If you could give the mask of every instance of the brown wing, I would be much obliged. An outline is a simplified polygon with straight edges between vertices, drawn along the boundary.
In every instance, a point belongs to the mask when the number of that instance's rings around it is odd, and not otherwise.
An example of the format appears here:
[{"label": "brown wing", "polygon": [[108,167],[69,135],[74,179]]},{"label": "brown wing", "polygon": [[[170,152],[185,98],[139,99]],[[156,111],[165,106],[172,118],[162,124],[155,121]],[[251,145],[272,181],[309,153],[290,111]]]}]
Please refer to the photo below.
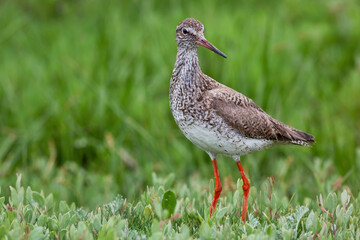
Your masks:
[{"label": "brown wing", "polygon": [[208,92],[212,98],[211,106],[216,113],[225,120],[228,124],[242,135],[249,138],[274,140],[275,141],[282,141],[296,144],[310,146],[306,143],[313,142],[314,137],[311,135],[291,127],[273,118],[267,114],[249,98],[229,88],[219,87]]}]

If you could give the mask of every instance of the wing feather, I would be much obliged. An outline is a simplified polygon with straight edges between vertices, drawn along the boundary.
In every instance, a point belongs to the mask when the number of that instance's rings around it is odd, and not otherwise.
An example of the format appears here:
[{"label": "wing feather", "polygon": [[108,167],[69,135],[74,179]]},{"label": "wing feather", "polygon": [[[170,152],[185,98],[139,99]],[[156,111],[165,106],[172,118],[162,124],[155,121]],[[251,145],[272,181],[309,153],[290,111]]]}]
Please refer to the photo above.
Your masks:
[{"label": "wing feather", "polygon": [[223,86],[211,90],[207,93],[211,102],[211,106],[218,116],[222,117],[227,124],[245,137],[259,139],[265,139],[309,146],[309,143],[314,142],[314,137],[311,135],[296,129],[281,122],[273,118],[265,112],[250,99],[240,93],[225,86]]}]

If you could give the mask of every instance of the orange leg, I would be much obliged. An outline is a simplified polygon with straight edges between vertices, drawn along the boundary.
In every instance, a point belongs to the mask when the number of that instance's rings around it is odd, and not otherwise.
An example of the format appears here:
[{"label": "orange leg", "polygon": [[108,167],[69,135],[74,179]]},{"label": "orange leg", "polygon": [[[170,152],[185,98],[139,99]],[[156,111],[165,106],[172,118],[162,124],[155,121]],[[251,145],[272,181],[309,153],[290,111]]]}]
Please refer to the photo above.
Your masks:
[{"label": "orange leg", "polygon": [[246,222],[247,210],[248,198],[250,186],[250,184],[244,172],[241,164],[240,161],[235,162],[237,163],[238,168],[241,173],[242,178],[243,182],[243,186],[242,187],[244,192],[243,199],[243,200],[242,219],[244,223]]},{"label": "orange leg", "polygon": [[215,188],[214,195],[210,209],[210,216],[212,215],[213,211],[214,211],[217,204],[218,199],[222,190],[222,187],[221,182],[219,176],[218,168],[216,159],[214,158],[212,161],[215,178]]}]

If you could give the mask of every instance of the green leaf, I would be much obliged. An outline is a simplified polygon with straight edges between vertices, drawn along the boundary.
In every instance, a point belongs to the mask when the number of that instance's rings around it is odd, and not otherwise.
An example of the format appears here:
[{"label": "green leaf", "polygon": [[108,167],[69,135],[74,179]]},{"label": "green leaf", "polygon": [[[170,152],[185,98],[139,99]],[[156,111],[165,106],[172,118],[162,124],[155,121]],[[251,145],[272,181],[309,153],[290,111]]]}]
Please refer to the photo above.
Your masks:
[{"label": "green leaf", "polygon": [[253,214],[249,213],[248,216],[248,221],[247,225],[248,223],[252,228],[256,228],[259,224],[260,226],[260,224],[259,220],[255,218]]},{"label": "green leaf", "polygon": [[343,206],[345,206],[348,200],[348,195],[346,190],[344,190],[341,194],[341,201]]},{"label": "green leaf", "polygon": [[40,215],[37,221],[37,224],[40,226],[45,226],[47,222],[47,217],[44,215]]},{"label": "green leaf", "polygon": [[33,213],[35,214],[35,212],[31,209],[27,209],[27,210],[24,215],[24,218],[27,223],[30,223],[32,219]]},{"label": "green leaf", "polygon": [[184,224],[182,224],[180,228],[181,238],[182,239],[189,239],[190,235],[190,230],[188,226]]},{"label": "green leaf", "polygon": [[238,190],[236,190],[233,196],[233,204],[234,208],[237,208],[239,200],[239,195],[240,195]]},{"label": "green leaf", "polygon": [[282,239],[293,239],[293,235],[294,233],[293,229],[287,229],[283,228],[281,229],[282,231]]},{"label": "green leaf", "polygon": [[157,176],[155,172],[152,172],[152,181],[155,187],[156,186],[160,183],[157,182],[159,182]]},{"label": "green leaf", "polygon": [[17,208],[19,206],[20,202],[17,191],[16,190],[16,189],[11,186],[10,185],[11,201],[15,208]]},{"label": "green leaf", "polygon": [[327,198],[327,206],[328,210],[331,210],[329,211],[334,212],[336,208],[337,202],[337,197],[335,193],[330,193]]},{"label": "green leaf", "polygon": [[58,231],[58,223],[57,219],[54,218],[56,217],[51,217],[53,218],[49,218],[47,221],[47,225],[50,231],[51,230]]},{"label": "green leaf", "polygon": [[0,226],[0,239],[5,239],[5,235],[6,236],[8,231],[10,231],[4,226]]},{"label": "green leaf", "polygon": [[21,181],[22,175],[20,174],[15,174],[17,175],[16,186],[17,191],[19,191],[21,187]]},{"label": "green leaf", "polygon": [[340,217],[341,212],[342,214],[342,209],[340,205],[337,205],[336,212],[336,216],[339,217]]},{"label": "green leaf", "polygon": [[54,200],[53,194],[52,193],[48,195],[45,200],[45,205],[47,210],[49,210],[53,208]]},{"label": "green leaf", "polygon": [[[152,235],[150,239],[153,240],[160,240],[164,239],[164,238],[161,232],[157,232],[153,234]],[[110,238],[109,240],[111,240]]]},{"label": "green leaf", "polygon": [[29,186],[28,186],[26,190],[26,195],[25,193],[26,197],[26,203],[28,203],[32,205],[34,205],[33,197],[32,196],[32,192],[33,192]]},{"label": "green leaf", "polygon": [[148,218],[154,215],[154,214],[151,208],[151,205],[147,205],[144,210],[144,213],[147,218]]},{"label": "green leaf", "polygon": [[165,181],[164,185],[165,189],[169,189],[173,183],[175,179],[175,175],[176,174],[172,173],[170,174],[169,174],[165,180]]},{"label": "green leaf", "polygon": [[209,224],[207,222],[203,222],[200,227],[199,229],[199,233],[200,239],[213,239],[213,235],[214,231],[212,228],[210,228]]},{"label": "green leaf", "polygon": [[33,200],[37,203],[39,208],[40,208],[44,207],[45,203],[45,199],[44,198],[40,193],[33,191],[32,194]]},{"label": "green leaf", "polygon": [[93,220],[93,225],[96,232],[99,232],[101,228],[101,223],[99,217],[100,216],[95,216]]},{"label": "green leaf", "polygon": [[163,196],[162,203],[162,208],[168,210],[169,216],[171,216],[174,212],[176,204],[176,200],[175,193],[169,190],[170,191],[165,192]]},{"label": "green leaf", "polygon": [[74,202],[72,202],[70,206],[70,209],[74,211],[75,211],[77,207],[76,206]]},{"label": "green leaf", "polygon": [[159,232],[160,229],[159,222],[157,219],[154,219],[151,226],[151,233],[153,234],[157,232]]},{"label": "green leaf", "polygon": [[77,238],[82,239],[90,239],[88,240],[92,239],[92,235],[87,227],[85,222],[81,221],[78,224],[78,229],[79,237]]},{"label": "green leaf", "polygon": [[225,207],[221,209],[217,212],[215,219],[217,220],[215,221],[217,221],[221,220],[224,216],[226,213],[228,209],[229,208]]},{"label": "green leaf", "polygon": [[255,186],[251,186],[250,189],[250,197],[255,200],[257,197],[257,188]]},{"label": "green leaf", "polygon": [[245,224],[246,232],[247,236],[248,235],[252,234],[253,230],[253,227],[251,225],[247,224]]},{"label": "green leaf", "polygon": [[165,193],[165,188],[162,186],[161,185],[158,189],[158,195],[161,196]]},{"label": "green leaf", "polygon": [[154,209],[154,211],[159,218],[162,219],[162,207],[159,201],[157,200],[159,199],[154,199],[153,205]]},{"label": "green leaf", "polygon": [[[69,231],[70,235],[71,238],[75,238],[75,237],[77,234],[77,230],[75,226],[73,225],[72,224]],[[101,237],[105,237],[100,234],[99,235],[99,239],[104,239]],[[104,230],[103,232],[105,232]]]},{"label": "green leaf", "polygon": [[353,211],[353,205],[351,204],[348,208],[346,212],[346,221],[348,221]]},{"label": "green leaf", "polygon": [[273,235],[276,233],[276,227],[272,224],[270,225],[268,225],[266,229],[267,236],[268,235],[270,236]]},{"label": "green leaf", "polygon": [[313,221],[314,215],[315,215],[313,211],[312,210],[307,218],[306,223],[306,228],[308,231],[311,230],[311,229],[313,225]]},{"label": "green leaf", "polygon": [[68,224],[69,226],[70,220],[70,214],[68,211],[67,213],[63,215],[60,219],[59,225],[60,229],[61,230],[67,228]]},{"label": "green leaf", "polygon": [[300,206],[295,212],[293,215],[295,220],[296,220],[295,225],[296,223],[295,228],[294,232],[296,238],[297,236],[297,232],[300,222],[300,221],[303,217],[309,210],[306,206]]},{"label": "green leaf", "polygon": [[24,188],[22,187],[20,187],[18,191],[18,199],[20,203],[23,203],[24,201]]},{"label": "green leaf", "polygon": [[[66,228],[61,229],[60,227],[61,230],[60,231],[59,238],[61,239],[65,239],[67,234],[68,234],[68,232]],[[80,239],[82,238],[77,238]]]},{"label": "green leaf", "polygon": [[63,214],[69,211],[69,208],[66,202],[64,201],[60,201],[59,205],[59,209],[60,213],[64,213]]},{"label": "green leaf", "polygon": [[43,232],[43,228],[38,226],[34,228],[30,233],[27,239],[30,240],[36,240],[45,239],[45,236]]}]

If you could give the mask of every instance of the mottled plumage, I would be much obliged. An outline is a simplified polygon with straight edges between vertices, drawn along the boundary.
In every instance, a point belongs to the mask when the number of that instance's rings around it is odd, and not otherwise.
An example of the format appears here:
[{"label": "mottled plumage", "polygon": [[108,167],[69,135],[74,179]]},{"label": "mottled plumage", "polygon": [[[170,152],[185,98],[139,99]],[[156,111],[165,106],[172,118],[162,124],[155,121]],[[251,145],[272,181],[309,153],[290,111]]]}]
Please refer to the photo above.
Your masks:
[{"label": "mottled plumage", "polygon": [[[170,84],[170,107],[175,120],[180,129],[189,140],[209,154],[216,166],[215,177],[217,172],[216,155],[221,154],[233,157],[240,165],[240,156],[269,147],[276,144],[284,144],[288,143],[307,146],[315,140],[313,136],[289,126],[273,118],[266,113],[250,99],[238,92],[216,81],[202,72],[199,64],[197,52],[198,46],[203,46],[226,58],[226,56],[207,41],[204,37],[204,27],[200,22],[194,19],[185,19],[176,27],[177,56]],[[215,209],[217,199],[211,205]],[[244,182],[245,174],[242,172]]]}]

